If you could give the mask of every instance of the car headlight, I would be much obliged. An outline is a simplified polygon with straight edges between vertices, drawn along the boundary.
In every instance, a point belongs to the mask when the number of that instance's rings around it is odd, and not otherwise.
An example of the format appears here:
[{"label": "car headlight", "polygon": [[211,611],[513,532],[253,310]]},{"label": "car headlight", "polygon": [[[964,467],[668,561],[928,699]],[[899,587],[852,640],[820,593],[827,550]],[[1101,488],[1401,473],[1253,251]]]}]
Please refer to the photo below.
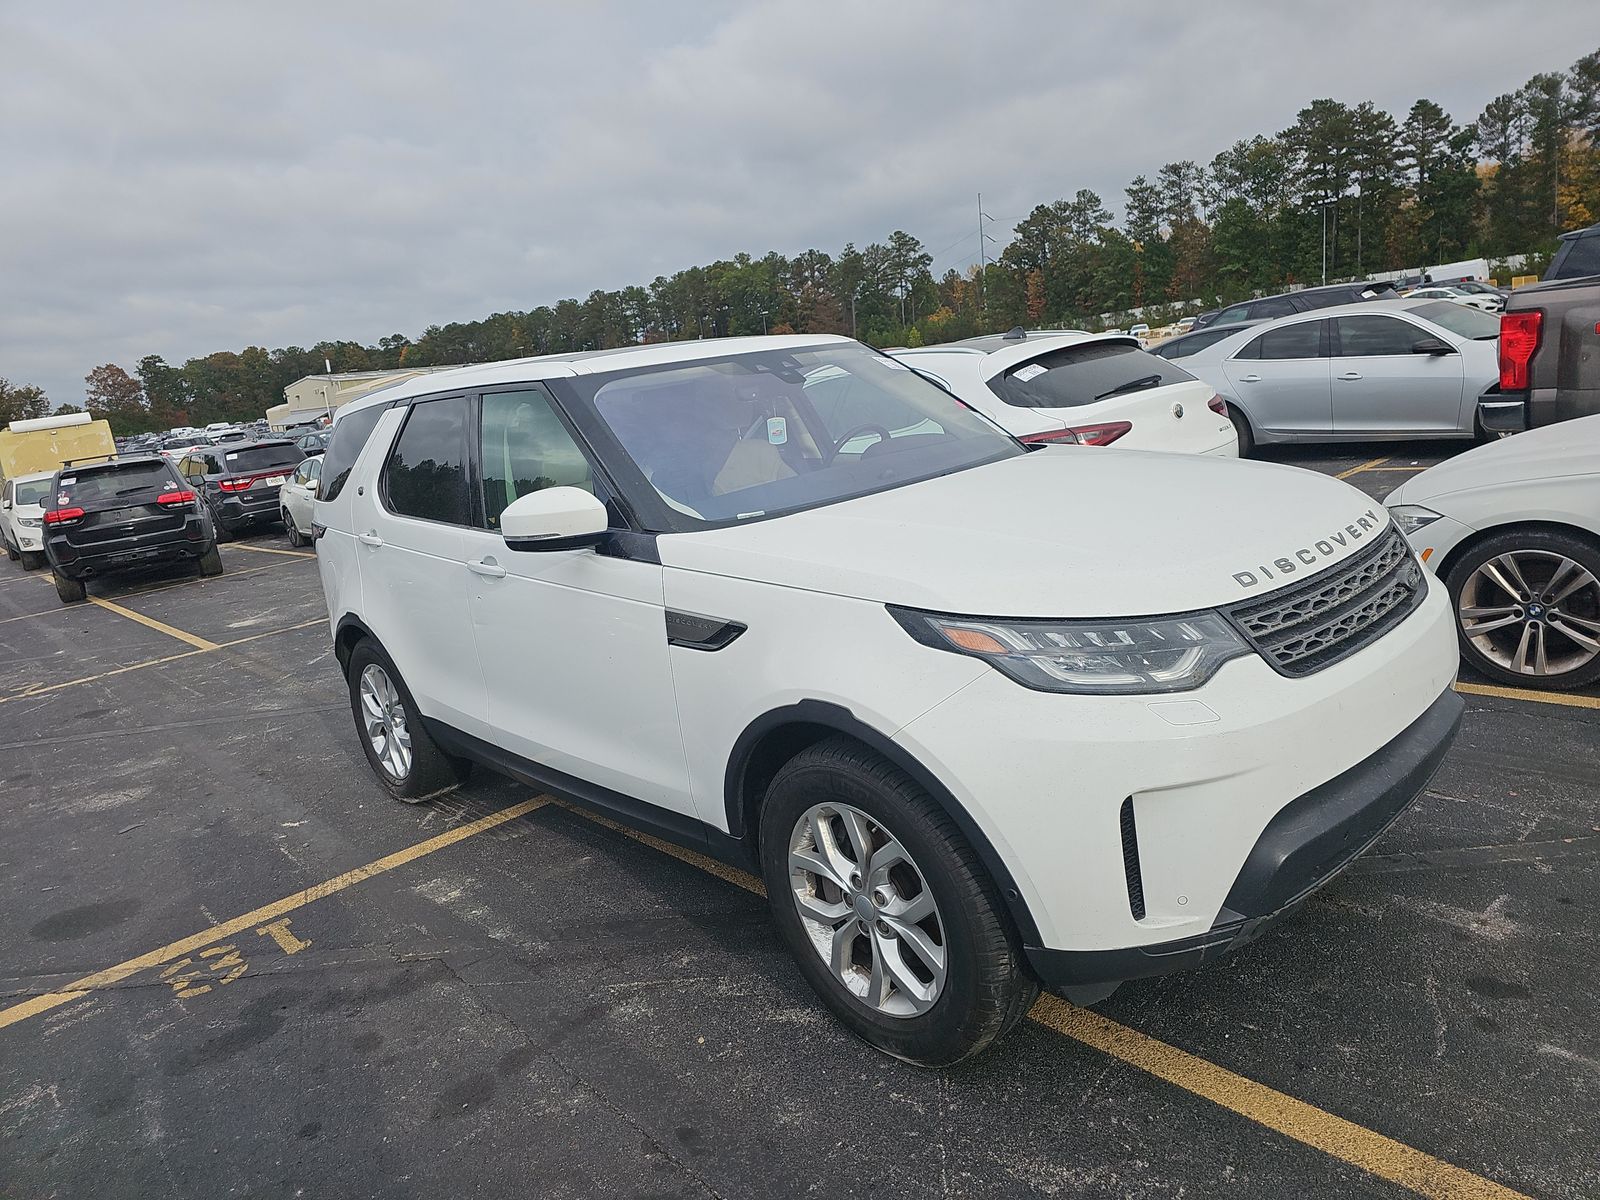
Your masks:
[{"label": "car headlight", "polygon": [[929,646],[982,659],[1023,685],[1041,691],[1086,694],[1154,694],[1192,690],[1206,683],[1225,662],[1252,651],[1224,617],[1212,612],[1155,618],[1072,620],[1012,620],[956,617],[891,606],[888,611],[917,641]]},{"label": "car headlight", "polygon": [[1424,507],[1416,505],[1400,504],[1389,509],[1390,515],[1401,530],[1408,538],[1428,525],[1440,519],[1443,515]]},{"label": "car headlight", "polygon": [[38,528],[42,527],[42,518],[22,517],[17,517],[17,523],[20,527],[33,528]]}]

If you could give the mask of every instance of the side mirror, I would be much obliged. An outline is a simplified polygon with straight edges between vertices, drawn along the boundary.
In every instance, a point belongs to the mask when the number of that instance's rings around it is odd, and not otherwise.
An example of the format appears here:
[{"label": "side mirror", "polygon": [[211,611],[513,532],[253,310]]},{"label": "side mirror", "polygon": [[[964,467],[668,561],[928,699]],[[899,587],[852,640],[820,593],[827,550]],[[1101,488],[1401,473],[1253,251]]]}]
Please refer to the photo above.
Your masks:
[{"label": "side mirror", "polygon": [[607,532],[609,521],[605,506],[589,492],[577,487],[561,486],[534,491],[515,500],[501,514],[501,533],[509,549],[519,551],[549,551],[585,548],[598,544]]},{"label": "side mirror", "polygon": [[1455,353],[1454,349],[1447,343],[1437,337],[1425,337],[1415,342],[1412,347],[1412,352],[1416,354],[1426,354],[1432,356],[1439,356]]},{"label": "side mirror", "polygon": [[318,494],[320,486],[320,479],[313,478],[305,481],[303,485],[308,492],[314,496]]}]

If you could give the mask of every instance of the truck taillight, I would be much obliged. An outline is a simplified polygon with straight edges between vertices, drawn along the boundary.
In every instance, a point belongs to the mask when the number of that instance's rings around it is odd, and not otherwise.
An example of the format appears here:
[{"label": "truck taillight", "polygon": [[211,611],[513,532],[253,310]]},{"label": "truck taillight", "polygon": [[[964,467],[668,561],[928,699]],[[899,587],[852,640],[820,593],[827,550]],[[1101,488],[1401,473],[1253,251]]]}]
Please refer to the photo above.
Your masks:
[{"label": "truck taillight", "polygon": [[47,526],[65,526],[75,524],[85,516],[85,510],[80,507],[73,507],[46,511],[43,518]]},{"label": "truck taillight", "polygon": [[164,493],[158,497],[157,502],[161,506],[170,508],[187,507],[194,505],[197,499],[196,493],[191,490],[183,490]]},{"label": "truck taillight", "polygon": [[1543,314],[1541,309],[1502,313],[1499,340],[1500,387],[1502,391],[1517,391],[1529,389],[1529,364],[1540,343]]}]

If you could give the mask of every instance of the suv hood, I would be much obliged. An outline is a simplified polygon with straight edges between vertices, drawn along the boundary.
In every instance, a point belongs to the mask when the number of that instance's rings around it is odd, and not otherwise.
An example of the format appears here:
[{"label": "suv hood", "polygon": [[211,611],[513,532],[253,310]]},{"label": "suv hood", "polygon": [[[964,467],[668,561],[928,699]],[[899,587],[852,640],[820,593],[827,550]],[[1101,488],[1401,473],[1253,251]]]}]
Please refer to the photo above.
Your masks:
[{"label": "suv hood", "polygon": [[662,536],[657,543],[665,566],[875,601],[971,615],[1056,617],[1152,615],[1221,606],[1306,578],[1364,549],[1390,522],[1382,505],[1338,480],[1300,469],[1240,460],[1071,446],[1044,449],[1002,462],[808,511],[716,530]]},{"label": "suv hood", "polygon": [[1387,496],[1386,504],[1426,504],[1429,499],[1453,493],[1529,480],[1600,474],[1600,416],[1590,416],[1535,429],[1476,448],[1425,470]]}]

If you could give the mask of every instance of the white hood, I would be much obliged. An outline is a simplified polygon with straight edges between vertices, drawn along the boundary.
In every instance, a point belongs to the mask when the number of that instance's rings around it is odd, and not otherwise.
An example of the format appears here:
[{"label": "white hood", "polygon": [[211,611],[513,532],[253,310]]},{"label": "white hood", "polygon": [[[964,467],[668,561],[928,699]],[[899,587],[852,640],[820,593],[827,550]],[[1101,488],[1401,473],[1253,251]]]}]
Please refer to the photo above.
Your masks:
[{"label": "white hood", "polygon": [[1476,448],[1429,468],[1388,495],[1386,504],[1427,504],[1429,500],[1454,493],[1532,480],[1600,474],[1600,416],[1591,416],[1532,430]]},{"label": "white hood", "polygon": [[972,615],[1057,617],[1157,615],[1232,603],[1307,577],[1365,548],[1389,523],[1382,505],[1342,482],[1304,470],[1271,464],[1198,456],[1061,447],[792,515],[711,531],[663,536],[658,545],[667,567],[758,580],[795,588]]}]

